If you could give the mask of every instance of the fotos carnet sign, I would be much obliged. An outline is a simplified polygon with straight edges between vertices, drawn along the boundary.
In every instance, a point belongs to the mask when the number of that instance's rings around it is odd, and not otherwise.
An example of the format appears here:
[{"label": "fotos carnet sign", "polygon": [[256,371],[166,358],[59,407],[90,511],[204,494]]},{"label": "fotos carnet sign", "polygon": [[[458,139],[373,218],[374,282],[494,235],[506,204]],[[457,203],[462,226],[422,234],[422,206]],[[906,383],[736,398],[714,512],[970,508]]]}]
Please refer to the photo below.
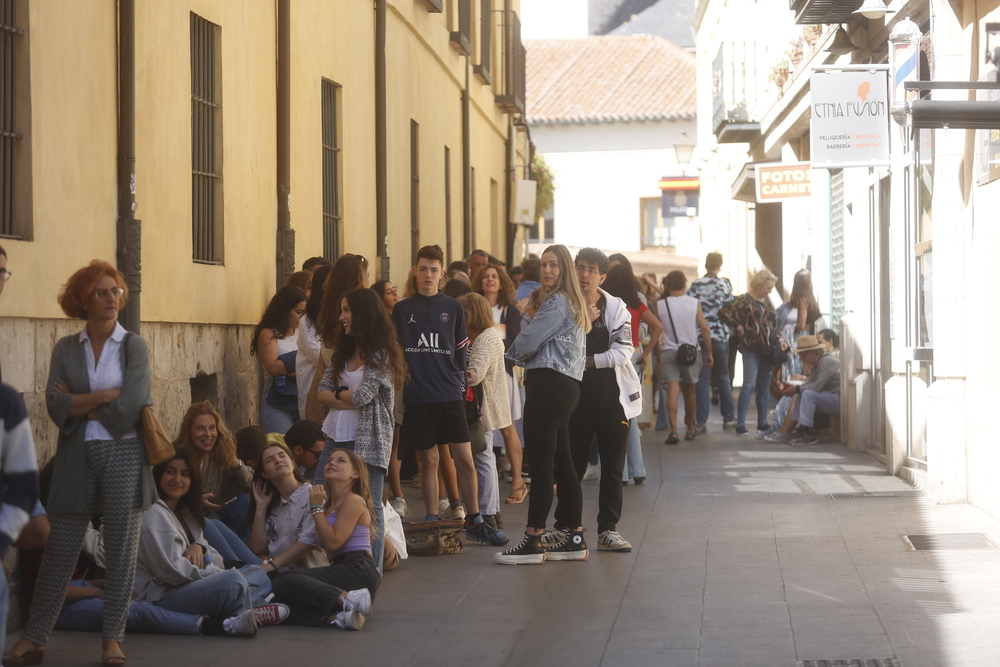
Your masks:
[{"label": "fotos carnet sign", "polygon": [[811,194],[811,167],[809,163],[755,165],[756,202],[760,203],[767,203],[799,198],[808,198]]},{"label": "fotos carnet sign", "polygon": [[811,110],[811,163],[814,168],[834,168],[889,165],[889,127],[888,72],[884,69],[860,71],[813,71],[810,80]]}]

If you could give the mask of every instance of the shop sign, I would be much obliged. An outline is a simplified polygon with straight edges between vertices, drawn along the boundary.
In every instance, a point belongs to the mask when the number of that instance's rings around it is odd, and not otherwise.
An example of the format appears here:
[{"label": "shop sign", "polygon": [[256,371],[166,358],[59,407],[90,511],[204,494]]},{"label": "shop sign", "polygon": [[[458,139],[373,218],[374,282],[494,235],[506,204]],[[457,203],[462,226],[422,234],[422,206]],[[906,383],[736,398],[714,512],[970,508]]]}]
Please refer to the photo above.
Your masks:
[{"label": "shop sign", "polygon": [[811,162],[813,167],[826,169],[850,167],[889,165],[889,124],[888,73],[886,69],[859,70],[837,71],[815,70],[810,79],[811,113],[810,129],[811,143]]},{"label": "shop sign", "polygon": [[791,163],[789,164],[760,164],[755,166],[756,201],[760,203],[767,203],[800,198],[808,198],[811,194],[811,165],[807,163]]},{"label": "shop sign", "polygon": [[680,217],[696,217],[698,213],[698,202],[700,187],[700,179],[696,177],[662,177],[658,184],[662,192],[661,199],[661,216],[665,219]]}]

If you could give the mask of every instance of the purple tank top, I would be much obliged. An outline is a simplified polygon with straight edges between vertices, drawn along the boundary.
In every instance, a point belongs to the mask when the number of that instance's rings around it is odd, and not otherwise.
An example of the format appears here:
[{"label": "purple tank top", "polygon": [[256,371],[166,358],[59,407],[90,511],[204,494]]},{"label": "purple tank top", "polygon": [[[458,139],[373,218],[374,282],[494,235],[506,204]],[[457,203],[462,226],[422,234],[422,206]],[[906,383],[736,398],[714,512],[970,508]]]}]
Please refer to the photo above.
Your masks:
[{"label": "purple tank top", "polygon": [[[355,551],[372,551],[370,527],[358,523],[341,547],[334,551],[327,553],[329,559],[333,559],[343,554]],[[327,517],[328,524],[333,527],[337,519],[336,507]]]}]

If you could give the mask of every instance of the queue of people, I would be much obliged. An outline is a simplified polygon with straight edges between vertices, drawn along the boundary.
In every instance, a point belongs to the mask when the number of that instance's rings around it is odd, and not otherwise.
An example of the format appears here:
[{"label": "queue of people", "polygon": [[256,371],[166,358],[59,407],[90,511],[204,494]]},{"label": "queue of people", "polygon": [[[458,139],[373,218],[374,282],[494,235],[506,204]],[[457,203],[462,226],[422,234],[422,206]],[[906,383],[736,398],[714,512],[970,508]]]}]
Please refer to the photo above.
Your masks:
[{"label": "queue of people", "polygon": [[[516,544],[494,554],[495,563],[514,565],[586,560],[591,552],[584,537],[583,486],[594,453],[600,461],[597,527],[598,551],[628,553],[633,547],[618,531],[625,485],[646,480],[639,438],[643,371],[650,367],[664,394],[657,406],[670,445],[679,443],[679,399],[683,396],[685,441],[705,433],[710,406],[717,395],[724,427],[745,435],[750,399],[756,393],[758,436],[793,444],[814,443],[817,415],[839,413],[839,368],[834,331],[814,331],[819,311],[807,272],[798,272],[790,300],[775,312],[768,298],[777,278],[765,269],[752,276],[748,293],[734,297],[717,252],[708,255],[705,275],[689,287],[682,271],[671,271],[659,286],[651,276],[637,277],[626,257],[584,247],[574,258],[566,247],[554,244],[509,272],[503,263],[480,249],[446,269],[440,246],[420,247],[401,298],[389,280],[370,285],[368,259],[349,252],[332,263],[313,257],[270,300],[248,346],[265,371],[259,423],[231,432],[216,407],[207,401],[192,404],[181,420],[173,457],[148,466],[139,414],[152,403],[149,352],[143,337],[126,332],[116,318],[129,297],[122,273],[97,259],[71,276],[58,298],[66,315],[86,322],[80,332],[57,341],[52,356],[45,402],[60,435],[45,508],[37,500],[37,473],[23,406],[0,386],[5,422],[5,493],[0,533],[12,542],[30,516],[47,516],[51,526],[23,637],[3,656],[4,666],[40,664],[53,628],[103,629],[103,664],[122,665],[125,630],[246,636],[280,622],[358,630],[364,626],[394,546],[386,541],[386,514],[410,515],[401,487],[400,459],[415,456],[426,522],[461,518],[466,539],[485,546],[505,547],[499,478],[510,468],[508,504],[528,503],[527,526]],[[743,389],[734,407],[728,361],[734,340],[743,356]],[[90,580],[77,567],[80,548],[106,576]],[[781,399],[773,426],[767,420],[771,394]],[[0,291],[10,275],[0,247]]]}]

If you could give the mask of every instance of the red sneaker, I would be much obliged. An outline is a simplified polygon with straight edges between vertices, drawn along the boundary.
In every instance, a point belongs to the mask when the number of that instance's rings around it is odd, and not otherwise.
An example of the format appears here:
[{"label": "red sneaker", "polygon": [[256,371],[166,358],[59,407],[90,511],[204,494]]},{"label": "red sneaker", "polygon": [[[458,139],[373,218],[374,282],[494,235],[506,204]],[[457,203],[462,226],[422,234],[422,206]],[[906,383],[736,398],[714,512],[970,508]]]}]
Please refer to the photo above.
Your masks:
[{"label": "red sneaker", "polygon": [[287,605],[278,603],[269,603],[254,609],[258,627],[263,627],[276,625],[284,621],[288,618],[290,611]]}]

